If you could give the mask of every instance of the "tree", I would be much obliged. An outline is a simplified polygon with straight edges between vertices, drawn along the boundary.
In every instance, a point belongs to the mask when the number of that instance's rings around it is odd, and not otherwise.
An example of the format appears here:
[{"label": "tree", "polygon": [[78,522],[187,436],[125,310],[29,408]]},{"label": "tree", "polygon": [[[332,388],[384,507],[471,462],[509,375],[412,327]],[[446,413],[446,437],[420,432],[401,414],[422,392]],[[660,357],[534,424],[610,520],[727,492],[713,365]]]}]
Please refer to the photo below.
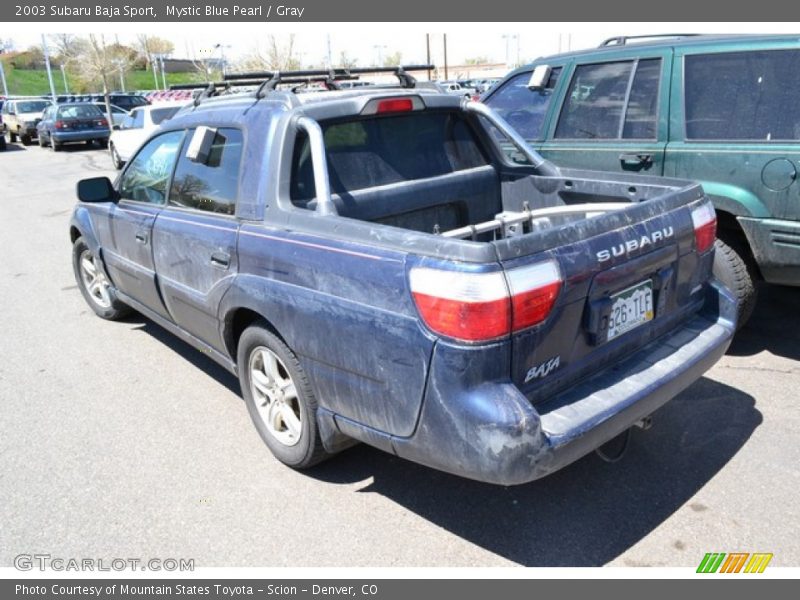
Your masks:
[{"label": "tree", "polygon": [[402,53],[400,51],[396,51],[386,56],[383,61],[383,66],[387,67],[398,66],[401,64],[402,57]]},{"label": "tree", "polygon": [[240,65],[243,70],[250,71],[268,70],[273,71],[282,71],[299,69],[301,65],[300,57],[295,50],[295,38],[293,34],[289,34],[283,41],[274,35],[267,36],[267,41],[264,49],[259,45],[255,46],[249,54],[245,56]]},{"label": "tree", "polygon": [[144,34],[139,34],[136,41],[136,45],[139,55],[145,62],[145,69],[150,68],[154,58],[157,55],[161,55],[170,56],[174,51],[174,44],[170,41],[156,36]]},{"label": "tree", "polygon": [[80,53],[85,45],[85,40],[73,34],[67,33],[57,33],[48,36],[53,45],[55,52],[55,57],[63,64],[68,62]]},{"label": "tree", "polygon": [[113,122],[110,105],[109,94],[111,83],[119,72],[128,70],[133,63],[130,48],[116,44],[107,44],[104,35],[90,34],[80,53],[71,62],[81,83],[90,85],[100,83],[105,97],[107,118],[109,123]]},{"label": "tree", "polygon": [[352,68],[357,67],[358,63],[357,59],[350,57],[345,50],[340,52],[339,59],[339,64],[333,66],[337,66],[345,68]]}]

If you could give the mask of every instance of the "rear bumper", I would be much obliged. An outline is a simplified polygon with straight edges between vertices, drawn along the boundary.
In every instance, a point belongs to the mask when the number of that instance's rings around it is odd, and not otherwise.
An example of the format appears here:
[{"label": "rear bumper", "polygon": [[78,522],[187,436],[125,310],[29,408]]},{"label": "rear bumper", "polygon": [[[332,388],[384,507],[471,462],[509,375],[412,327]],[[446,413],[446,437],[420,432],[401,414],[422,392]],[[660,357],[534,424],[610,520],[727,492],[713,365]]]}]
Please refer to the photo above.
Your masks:
[{"label": "rear bumper", "polygon": [[761,219],[745,217],[737,218],[744,230],[750,243],[755,259],[764,278],[768,282],[776,284],[800,286],[800,222],[775,219]]},{"label": "rear bumper", "polygon": [[109,131],[86,130],[88,131],[60,132],[52,132],[52,139],[58,143],[63,143],[78,142],[90,140],[108,140],[110,133]]},{"label": "rear bumper", "polygon": [[714,281],[708,288],[706,302],[702,311],[678,328],[641,349],[632,357],[584,381],[542,404],[535,406],[511,383],[480,383],[473,387],[463,387],[464,372],[434,358],[420,421],[414,435],[408,438],[392,438],[392,449],[400,456],[458,475],[496,484],[511,485],[529,482],[556,471],[592,451],[653,412],[702,376],[727,350],[735,329],[736,302],[726,288]]}]

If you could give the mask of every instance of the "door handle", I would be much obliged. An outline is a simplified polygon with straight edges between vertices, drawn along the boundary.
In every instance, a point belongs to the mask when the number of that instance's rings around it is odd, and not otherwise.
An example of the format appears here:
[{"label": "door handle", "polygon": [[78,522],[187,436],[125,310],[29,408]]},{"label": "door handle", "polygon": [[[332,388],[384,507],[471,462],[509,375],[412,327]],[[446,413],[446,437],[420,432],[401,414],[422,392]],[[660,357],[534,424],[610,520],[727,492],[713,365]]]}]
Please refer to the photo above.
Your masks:
[{"label": "door handle", "polygon": [[634,166],[650,166],[653,162],[653,155],[648,153],[623,153],[618,156],[620,161],[623,165]]},{"label": "door handle", "polygon": [[136,241],[142,244],[147,244],[148,240],[148,236],[147,232],[143,231],[138,231],[135,235],[135,237]]},{"label": "door handle", "polygon": [[229,267],[231,258],[230,254],[223,252],[216,252],[211,255],[210,260],[211,264],[217,267],[226,269]]}]

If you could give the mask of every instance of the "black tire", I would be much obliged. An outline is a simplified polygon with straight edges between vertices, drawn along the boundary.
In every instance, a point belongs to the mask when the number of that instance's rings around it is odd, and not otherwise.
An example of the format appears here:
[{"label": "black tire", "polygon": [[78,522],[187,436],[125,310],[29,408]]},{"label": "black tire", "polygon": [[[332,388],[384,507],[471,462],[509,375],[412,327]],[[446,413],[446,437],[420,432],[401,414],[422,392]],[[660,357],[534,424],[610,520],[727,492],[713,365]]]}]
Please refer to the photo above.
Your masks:
[{"label": "black tire", "polygon": [[12,143],[16,143],[17,139],[17,135],[13,132],[9,130],[8,132],[9,134],[9,141]]},{"label": "black tire", "polygon": [[94,141],[92,140],[85,140],[85,144],[86,146],[90,147],[92,146]]},{"label": "black tire", "polygon": [[[238,345],[237,356],[240,383],[242,394],[253,422],[260,436],[276,458],[287,466],[297,469],[308,468],[324,460],[330,456],[325,450],[320,439],[316,417],[317,403],[309,382],[296,356],[286,344],[263,324],[249,326],[242,334]],[[294,384],[296,392],[296,404],[292,409],[299,419],[301,426],[299,439],[291,446],[281,441],[269,429],[259,411],[264,409],[258,407],[251,384],[251,363],[258,360],[255,355],[263,349],[270,351],[279,359],[281,371],[286,373]]]},{"label": "black tire", "polygon": [[117,320],[129,314],[132,309],[117,299],[116,292],[112,285],[109,284],[108,291],[110,302],[108,306],[104,306],[89,290],[82,274],[81,261],[85,258],[94,258],[90,250],[82,237],[78,237],[73,245],[72,261],[74,273],[77,284],[85,300],[92,310],[100,317],[107,320]]},{"label": "black tire", "polygon": [[26,134],[22,134],[20,137],[21,141],[24,146],[30,146],[32,142],[32,138],[31,136]]},{"label": "black tire", "polygon": [[102,139],[104,140],[98,140],[98,142],[101,148],[103,149],[107,149],[108,147],[108,140]]},{"label": "black tire", "polygon": [[757,288],[755,284],[755,275],[754,270],[743,257],[745,253],[721,240],[716,239],[713,273],[718,279],[732,291],[738,302],[737,330],[742,328],[750,318],[755,308],[757,297]]},{"label": "black tire", "polygon": [[120,170],[124,165],[120,158],[118,153],[113,143],[112,142],[109,146],[111,158],[113,164],[116,170]]},{"label": "black tire", "polygon": [[4,134],[0,136],[0,151],[5,151],[7,148],[7,144],[6,139]]},{"label": "black tire", "polygon": [[61,149],[61,144],[56,142],[55,140],[51,138],[50,143],[50,149],[54,152],[59,152]]}]

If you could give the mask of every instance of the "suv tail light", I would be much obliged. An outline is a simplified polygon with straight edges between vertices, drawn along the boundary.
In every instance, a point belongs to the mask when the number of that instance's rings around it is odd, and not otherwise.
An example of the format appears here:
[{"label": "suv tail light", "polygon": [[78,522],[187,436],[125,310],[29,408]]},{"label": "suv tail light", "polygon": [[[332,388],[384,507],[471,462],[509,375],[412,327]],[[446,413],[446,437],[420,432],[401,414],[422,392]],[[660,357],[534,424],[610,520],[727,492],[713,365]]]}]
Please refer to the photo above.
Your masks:
[{"label": "suv tail light", "polygon": [[694,227],[696,248],[698,253],[703,253],[709,250],[713,246],[716,235],[716,225],[717,223],[716,214],[713,207],[710,203],[706,203],[692,210],[691,215]]},{"label": "suv tail light", "polygon": [[515,269],[485,273],[469,273],[428,268],[413,268],[410,272],[410,288],[420,315],[430,329],[442,335],[467,342],[482,342],[502,338],[513,332],[538,324],[549,316],[561,287],[561,278],[556,262],[552,260]]}]

